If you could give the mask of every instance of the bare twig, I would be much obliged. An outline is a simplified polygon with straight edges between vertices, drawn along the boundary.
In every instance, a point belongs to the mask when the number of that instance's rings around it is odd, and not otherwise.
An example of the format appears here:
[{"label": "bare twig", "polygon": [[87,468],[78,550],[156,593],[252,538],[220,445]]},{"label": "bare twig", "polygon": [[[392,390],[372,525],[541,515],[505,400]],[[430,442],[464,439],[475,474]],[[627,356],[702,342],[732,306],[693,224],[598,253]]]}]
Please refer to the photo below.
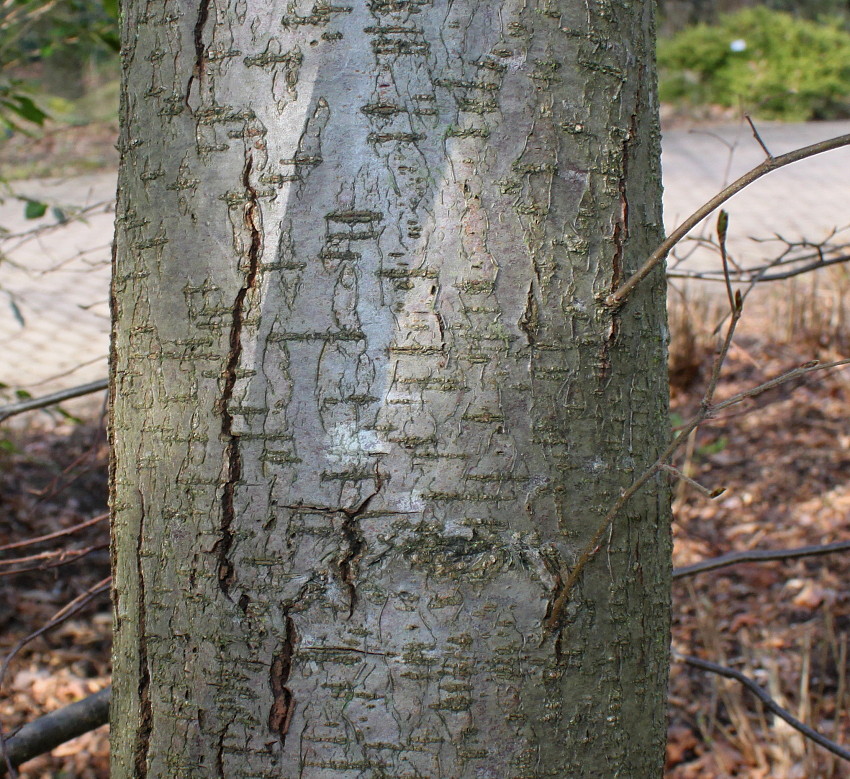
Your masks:
[{"label": "bare twig", "polygon": [[694,226],[737,193],[761,177],[777,169],[812,156],[845,146],[850,145],[850,133],[791,151],[776,157],[769,157],[728,186],[698,209],[675,229],[669,235],[650,256],[639,270],[605,299],[605,304],[612,309],[620,307],[634,289],[655,267],[661,263],[670,251]]},{"label": "bare twig", "polygon": [[723,276],[725,284],[730,311],[734,311],[736,306],[734,292],[732,286],[726,244],[728,225],[729,220],[727,211],[721,209],[718,216],[716,229],[717,229],[719,247],[721,256]]},{"label": "bare twig", "polygon": [[22,573],[52,569],[75,562],[95,551],[108,548],[109,543],[105,542],[80,549],[68,550],[62,549],[31,556],[27,558],[22,558],[0,561],[0,566],[19,564],[36,560],[43,561],[38,564],[7,571],[0,571],[0,578],[12,576]]},{"label": "bare twig", "polygon": [[725,492],[725,488],[716,488],[712,490],[702,485],[698,482],[678,469],[666,463],[662,468],[682,482],[690,486],[705,497],[713,500],[721,495]]},{"label": "bare twig", "polygon": [[790,714],[787,710],[780,706],[754,681],[739,671],[691,656],[682,655],[674,651],[674,658],[691,666],[728,678],[734,679],[742,684],[761,701],[766,708],[804,736],[834,754],[850,762],[850,751],[822,735]]},{"label": "bare twig", "polygon": [[[771,274],[765,272],[774,265],[768,264],[761,266],[733,271],[731,275],[734,282],[763,282],[784,280],[816,270],[838,264],[842,264],[850,261],[850,255],[841,255],[834,258],[819,260],[789,270]],[[702,271],[672,270],[668,272],[668,278],[682,278],[718,282],[724,281],[722,271],[708,270]],[[797,261],[793,260],[785,264]]]},{"label": "bare twig", "polygon": [[755,387],[739,392],[723,401],[716,403],[712,409],[713,414],[717,412],[738,404],[748,399],[756,397],[766,391],[814,372],[850,365],[850,359],[841,360],[824,363],[814,360],[784,373]]},{"label": "bare twig", "polygon": [[850,550],[850,541],[842,541],[828,544],[812,545],[780,550],[749,550],[730,553],[698,562],[690,565],[673,569],[673,579],[678,579],[742,563],[775,561],[830,554],[842,551]]},{"label": "bare twig", "polygon": [[33,640],[59,625],[78,612],[102,592],[108,591],[111,583],[111,575],[97,583],[62,607],[52,618],[41,627],[18,641],[12,649],[6,656],[0,666],[0,688],[2,687],[8,667],[11,661],[23,647]]},{"label": "bare twig", "polygon": [[102,379],[93,382],[53,393],[37,398],[32,398],[8,405],[0,407],[0,423],[12,416],[32,410],[43,408],[63,402],[67,400],[101,391],[108,388],[108,379]]},{"label": "bare twig", "polygon": [[34,545],[72,534],[105,520],[109,518],[109,513],[103,513],[91,519],[56,532],[29,539],[0,546],[0,552],[3,552],[28,546]]},{"label": "bare twig", "polygon": [[115,200],[109,200],[96,202],[90,205],[82,207],[66,215],[64,220],[46,224],[42,224],[17,233],[12,233],[2,237],[2,243],[17,241],[14,245],[7,248],[5,253],[12,253],[27,243],[49,233],[64,229],[71,221],[85,221],[87,217],[102,213],[106,214],[114,211]]},{"label": "bare twig", "polygon": [[[850,245],[846,242],[832,242],[838,231],[834,228],[827,237],[822,240],[815,242],[805,239],[798,241],[790,240],[778,234],[768,239],[750,238],[757,243],[780,241],[786,247],[776,256],[765,263],[744,268],[737,266],[729,273],[733,281],[747,283],[780,280],[848,261],[850,257],[847,252]],[[667,278],[685,278],[710,281],[722,281],[726,278],[723,269],[678,270],[677,266],[684,258],[667,268]],[[691,239],[697,246],[704,246],[720,252],[719,243],[707,236],[698,236]],[[782,267],[787,270],[770,273]]]},{"label": "bare twig", "polygon": [[[108,722],[111,697],[111,685],[81,700],[68,705],[24,725],[6,739],[6,749],[9,760],[16,767],[23,763],[49,751],[70,740],[93,730]],[[0,777],[6,775],[6,768],[0,764]]]},{"label": "bare twig", "polygon": [[750,115],[745,113],[745,118],[749,125],[755,139],[764,152],[768,159],[774,159],[773,153],[771,153],[761,137]]},{"label": "bare twig", "polygon": [[[112,576],[110,576],[97,583],[68,603],[61,609],[46,623],[42,627],[19,640],[5,657],[0,667],[0,691],[1,689],[9,666],[11,662],[21,649],[33,640],[59,625],[80,611],[99,595],[109,590]],[[10,777],[15,779],[18,775],[11,761],[7,746],[6,737],[0,723],[0,749]]]},{"label": "bare twig", "polygon": [[[561,584],[552,602],[548,615],[543,622],[543,638],[562,629],[563,614],[571,593],[586,566],[596,555],[602,547],[602,543],[622,509],[637,492],[663,469],[678,449],[687,442],[690,434],[715,412],[715,408],[712,404],[724,362],[731,346],[735,331],[743,313],[743,297],[739,289],[730,298],[731,314],[726,333],[719,346],[712,367],[712,371],[697,414],[685,424],[653,464],[624,491],[603,518],[594,534],[579,555],[574,565]],[[725,227],[719,223],[718,228]]]},{"label": "bare twig", "polygon": [[43,385],[65,377],[81,369],[89,366],[98,362],[107,360],[107,355],[101,355],[85,362],[76,364],[74,367],[62,372],[38,381],[19,386],[31,388]]}]

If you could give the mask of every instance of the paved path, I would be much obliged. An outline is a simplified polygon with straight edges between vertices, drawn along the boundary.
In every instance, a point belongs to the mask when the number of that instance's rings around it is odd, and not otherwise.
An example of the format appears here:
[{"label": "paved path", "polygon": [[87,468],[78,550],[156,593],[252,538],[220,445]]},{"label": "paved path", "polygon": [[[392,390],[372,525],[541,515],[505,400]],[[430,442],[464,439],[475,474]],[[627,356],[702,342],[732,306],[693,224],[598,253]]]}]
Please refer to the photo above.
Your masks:
[{"label": "paved path", "polygon": [[[95,209],[84,221],[73,221],[29,238],[6,237],[0,241],[0,250],[8,259],[0,259],[0,382],[16,387],[23,386],[35,395],[91,381],[105,375],[109,327],[108,293],[110,248],[114,216],[112,205]],[[15,183],[14,189],[17,194],[60,206],[89,207],[99,203],[111,204],[115,194],[115,172],[107,172],[73,179]],[[43,219],[24,220],[24,204],[19,200],[2,194],[4,201],[0,206],[0,226],[18,233],[43,225],[56,224],[56,218],[49,210]]]},{"label": "paved path", "polygon": [[[113,213],[100,211],[83,222],[74,222],[24,243],[6,238],[0,246],[20,268],[7,262],[0,264],[0,383],[25,387],[35,395],[104,377],[108,344],[108,262]],[[850,149],[841,149],[776,171],[733,198],[727,206],[731,218],[729,247],[739,261],[754,262],[770,255],[771,247],[749,240],[749,236],[766,238],[777,232],[789,238],[823,238],[832,228],[850,225]],[[669,229],[716,193],[722,186],[762,161],[763,154],[746,125],[695,131],[677,130],[664,133],[663,146],[666,221]],[[116,174],[108,172],[69,180],[27,182],[14,185],[18,194],[59,204],[88,205],[113,199]],[[799,125],[761,125],[762,137],[774,155],[850,131],[850,121]],[[49,213],[39,222],[24,221],[22,203],[7,196],[0,208],[0,225],[18,232],[54,220]],[[704,254],[688,261],[702,265],[715,261]]]},{"label": "paved path", "polygon": [[[781,168],[760,179],[732,198],[724,207],[730,215],[728,246],[738,260],[750,265],[774,257],[782,245],[778,242],[766,245],[751,238],[766,239],[778,234],[790,240],[805,238],[816,241],[824,239],[832,229],[850,227],[850,148],[841,148]],[[764,153],[754,139],[748,125],[693,131],[674,131],[663,135],[664,212],[669,231],[726,185],[764,160]],[[759,134],[774,156],[820,141],[850,132],[850,121],[787,125],[779,124],[759,124]],[[716,261],[715,255],[697,254],[690,263],[702,265]],[[716,215],[707,219],[701,232],[711,233],[716,222]],[[685,242],[676,253],[683,254],[690,248]]]}]

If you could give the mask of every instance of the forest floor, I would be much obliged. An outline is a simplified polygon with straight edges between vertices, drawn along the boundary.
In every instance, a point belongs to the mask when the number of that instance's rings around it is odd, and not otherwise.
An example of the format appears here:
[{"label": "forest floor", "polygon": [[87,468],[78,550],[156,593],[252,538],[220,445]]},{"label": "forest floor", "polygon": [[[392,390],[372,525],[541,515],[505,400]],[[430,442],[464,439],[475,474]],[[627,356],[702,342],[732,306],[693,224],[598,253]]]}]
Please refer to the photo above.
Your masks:
[{"label": "forest floor", "polygon": [[[713,499],[680,482],[674,503],[674,566],[684,566],[731,552],[767,549],[778,550],[850,540],[850,371],[842,369],[812,373],[763,393],[703,425],[675,465],[710,491],[726,489]],[[743,563],[675,581],[673,592],[673,651],[734,668],[752,678],[786,710],[840,744],[850,743],[850,698],[847,687],[847,654],[850,631],[849,552],[780,561]],[[805,739],[765,709],[738,681],[718,677],[674,661],[671,672],[667,779],[746,777],[753,779],[829,779],[848,775],[847,764]],[[735,341],[722,371],[717,400],[745,391],[816,358],[826,362],[846,356],[848,345],[800,333],[790,342],[783,339],[763,311]],[[707,345],[691,354],[696,372],[681,386],[674,373],[671,406],[674,426],[697,413],[711,362]]]},{"label": "forest floor", "polygon": [[[818,372],[763,394],[703,427],[676,464],[709,489],[725,486],[725,493],[712,500],[690,487],[678,491],[675,504],[675,566],[681,566],[736,550],[787,548],[848,539],[850,529],[850,373]],[[674,587],[674,650],[745,671],[791,712],[837,742],[850,742],[850,693],[846,674],[850,615],[850,556],[845,553],[780,562],[742,564],[681,580]],[[671,680],[667,779],[722,777],[797,779],[847,776],[846,767],[769,715],[742,686],[674,661]],[[105,513],[107,451],[101,419],[78,424],[40,412],[31,426],[0,442],[0,545],[61,531]],[[109,683],[110,609],[104,593],[64,624],[27,644],[9,665],[0,700],[0,720],[5,731],[93,692]],[[103,520],[78,533],[0,554],[0,652],[6,654],[22,638],[44,625],[61,606],[108,576],[108,526]],[[743,332],[729,354],[718,390],[718,399],[745,390],[815,357],[833,359],[836,347],[809,341],[784,342]],[[108,775],[108,727],[103,727],[27,764],[19,774],[27,779],[54,777],[105,779]],[[680,359],[673,374],[672,418],[677,425],[697,411],[713,355],[707,338],[695,338],[687,351],[673,342]],[[56,568],[9,575],[12,570],[60,561],[36,558],[9,566],[10,559],[63,549],[65,559],[88,547],[88,555]]]}]

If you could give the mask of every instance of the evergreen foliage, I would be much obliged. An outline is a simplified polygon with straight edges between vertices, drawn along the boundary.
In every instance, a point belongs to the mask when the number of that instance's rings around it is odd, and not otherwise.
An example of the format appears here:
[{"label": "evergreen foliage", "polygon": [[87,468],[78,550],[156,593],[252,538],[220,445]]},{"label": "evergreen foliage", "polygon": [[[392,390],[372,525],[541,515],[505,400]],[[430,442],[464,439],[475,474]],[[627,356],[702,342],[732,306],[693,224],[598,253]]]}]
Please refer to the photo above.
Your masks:
[{"label": "evergreen foliage", "polygon": [[738,106],[757,117],[793,121],[850,117],[850,35],[837,18],[816,22],[799,19],[789,14],[762,7],[755,7],[720,17],[716,25],[698,24],[659,42],[658,57],[661,77],[660,92],[662,101],[693,105],[712,104],[729,107]]}]

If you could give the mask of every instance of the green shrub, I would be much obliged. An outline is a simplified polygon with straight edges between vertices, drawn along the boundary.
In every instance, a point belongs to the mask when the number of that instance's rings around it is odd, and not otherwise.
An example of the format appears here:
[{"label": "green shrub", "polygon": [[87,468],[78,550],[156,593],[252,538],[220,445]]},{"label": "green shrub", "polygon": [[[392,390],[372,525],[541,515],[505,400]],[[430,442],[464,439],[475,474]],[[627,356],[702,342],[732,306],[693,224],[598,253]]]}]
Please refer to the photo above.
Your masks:
[{"label": "green shrub", "polygon": [[717,25],[700,24],[684,30],[669,39],[659,41],[658,58],[661,76],[660,93],[662,101],[695,105],[713,104],[730,107],[740,106],[746,111],[762,118],[796,121],[850,116],[850,33],[845,31],[838,20],[811,22],[762,7],[755,7],[719,18]]}]

